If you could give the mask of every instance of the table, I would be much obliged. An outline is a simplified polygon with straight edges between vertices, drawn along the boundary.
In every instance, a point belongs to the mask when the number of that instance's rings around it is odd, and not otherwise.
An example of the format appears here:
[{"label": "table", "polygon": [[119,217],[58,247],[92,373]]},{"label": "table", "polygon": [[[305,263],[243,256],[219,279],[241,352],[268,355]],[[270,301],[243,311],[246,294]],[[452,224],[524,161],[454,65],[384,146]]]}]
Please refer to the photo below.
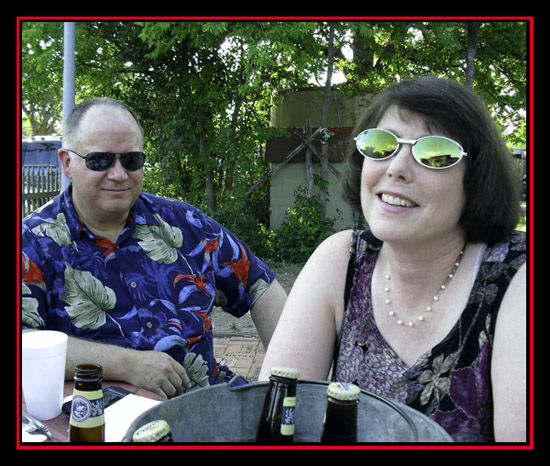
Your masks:
[{"label": "table", "polygon": [[[60,415],[53,419],[46,421],[42,421],[49,429],[52,435],[52,442],[68,442],[69,418],[66,414],[61,413]],[[160,401],[165,401],[165,399],[160,396],[146,390],[125,383],[104,381],[102,384],[103,389],[113,386],[117,386],[127,390],[136,395]],[[64,397],[72,395],[74,386],[74,381],[66,381],[64,385]],[[23,409],[25,409],[24,400],[23,402]]]}]

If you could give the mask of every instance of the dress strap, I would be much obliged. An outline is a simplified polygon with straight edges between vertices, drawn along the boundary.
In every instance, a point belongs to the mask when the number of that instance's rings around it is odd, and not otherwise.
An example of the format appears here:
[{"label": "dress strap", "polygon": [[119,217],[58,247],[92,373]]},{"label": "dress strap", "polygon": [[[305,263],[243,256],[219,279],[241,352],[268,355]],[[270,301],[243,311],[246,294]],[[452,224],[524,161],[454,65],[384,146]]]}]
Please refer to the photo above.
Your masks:
[{"label": "dress strap", "polygon": [[347,307],[352,286],[353,286],[353,280],[357,264],[356,256],[357,254],[356,248],[358,243],[358,238],[361,233],[356,230],[354,230],[352,234],[352,240],[350,246],[350,252],[347,270],[344,294],[344,311]]},{"label": "dress strap", "polygon": [[[353,287],[354,277],[357,266],[357,249],[358,239],[361,233],[359,230],[354,229],[352,233],[352,237],[350,245],[350,251],[345,283],[344,298],[344,314],[347,308],[352,287]],[[340,336],[336,339],[333,359],[332,378],[336,373],[336,369],[340,347]]]}]

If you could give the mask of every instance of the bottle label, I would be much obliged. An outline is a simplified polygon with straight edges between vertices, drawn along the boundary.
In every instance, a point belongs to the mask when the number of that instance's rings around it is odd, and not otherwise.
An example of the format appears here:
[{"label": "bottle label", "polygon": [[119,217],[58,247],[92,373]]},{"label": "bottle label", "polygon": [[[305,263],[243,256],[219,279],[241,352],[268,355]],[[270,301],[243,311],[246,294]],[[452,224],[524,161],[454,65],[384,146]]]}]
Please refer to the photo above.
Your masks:
[{"label": "bottle label", "polygon": [[88,428],[97,427],[104,424],[104,403],[103,392],[102,390],[92,391],[84,391],[74,390],[71,409],[70,424],[75,427]]},{"label": "bottle label", "polygon": [[294,417],[296,402],[296,397],[285,397],[283,401],[283,407],[281,425],[281,435],[294,435],[295,429],[295,424]]}]

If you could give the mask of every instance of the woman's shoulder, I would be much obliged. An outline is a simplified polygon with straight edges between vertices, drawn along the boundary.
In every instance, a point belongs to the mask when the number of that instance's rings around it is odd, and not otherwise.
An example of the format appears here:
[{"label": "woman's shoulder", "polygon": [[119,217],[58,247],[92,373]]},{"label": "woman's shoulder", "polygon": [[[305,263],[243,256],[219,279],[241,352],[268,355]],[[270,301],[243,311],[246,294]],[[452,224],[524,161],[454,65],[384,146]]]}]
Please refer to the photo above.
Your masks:
[{"label": "woman's shoulder", "polygon": [[344,230],[333,234],[322,241],[307,261],[307,265],[324,269],[329,268],[338,269],[344,266],[349,260],[352,241],[352,230]]},{"label": "woman's shoulder", "polygon": [[357,250],[358,248],[364,250],[373,250],[378,251],[382,245],[384,243],[374,236],[371,230],[365,230],[349,229],[347,230],[343,230],[330,236],[321,243],[318,249],[324,252],[325,250],[332,251],[338,251],[347,250],[348,252]]},{"label": "woman's shoulder", "polygon": [[316,277],[316,280],[327,278],[327,275],[334,277],[340,276],[341,272],[346,270],[347,264],[349,260],[352,241],[352,230],[344,230],[331,235],[321,242],[306,262],[301,274],[310,277]]},{"label": "woman's shoulder", "polygon": [[494,244],[489,244],[484,256],[484,262],[489,264],[494,263],[502,263],[517,269],[525,263],[527,254],[527,236],[525,232],[519,231],[515,231],[510,235],[499,242]]},{"label": "woman's shoulder", "polygon": [[319,246],[322,251],[329,250],[334,252],[339,250],[346,249],[349,251],[353,236],[356,231],[349,229],[347,230],[343,230],[333,234],[325,239]]}]

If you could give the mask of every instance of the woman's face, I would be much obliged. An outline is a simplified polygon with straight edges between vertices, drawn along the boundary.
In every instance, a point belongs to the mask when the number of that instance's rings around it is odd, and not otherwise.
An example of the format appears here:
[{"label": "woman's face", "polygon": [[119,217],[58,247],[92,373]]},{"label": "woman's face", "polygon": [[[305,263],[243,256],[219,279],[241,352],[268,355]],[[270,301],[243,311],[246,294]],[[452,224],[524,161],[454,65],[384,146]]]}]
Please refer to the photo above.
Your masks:
[{"label": "woman's face", "polygon": [[[412,158],[411,144],[403,144],[397,154],[385,160],[378,161],[365,158],[362,171],[361,192],[362,209],[369,226],[377,238],[387,242],[406,243],[417,243],[449,240],[460,237],[465,238],[465,233],[459,222],[465,206],[465,196],[463,185],[465,166],[463,161],[450,168],[439,170],[430,169],[422,166]],[[427,127],[421,115],[392,106],[385,113],[378,126],[391,132],[401,138],[414,139],[433,134]]]}]

